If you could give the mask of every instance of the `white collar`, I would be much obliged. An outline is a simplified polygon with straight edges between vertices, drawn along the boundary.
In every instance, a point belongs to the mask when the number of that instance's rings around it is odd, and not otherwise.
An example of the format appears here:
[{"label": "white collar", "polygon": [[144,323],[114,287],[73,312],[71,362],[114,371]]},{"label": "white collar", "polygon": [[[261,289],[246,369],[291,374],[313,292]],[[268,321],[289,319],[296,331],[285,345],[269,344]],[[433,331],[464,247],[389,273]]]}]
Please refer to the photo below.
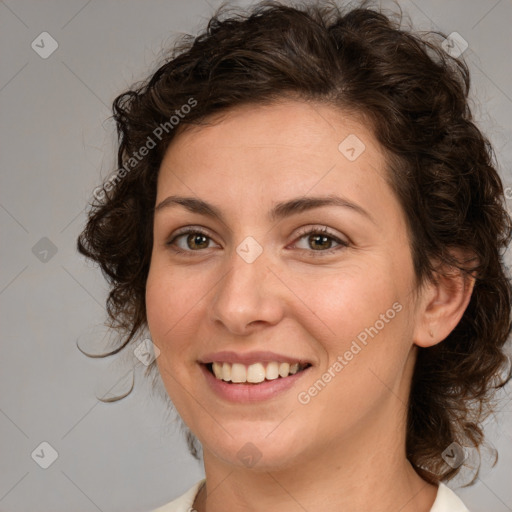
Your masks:
[{"label": "white collar", "polygon": [[[437,495],[430,512],[469,512],[458,496],[448,487],[444,484],[440,482],[438,489]],[[190,512],[198,492],[205,479],[197,483],[181,496],[173,501],[151,512]]]}]

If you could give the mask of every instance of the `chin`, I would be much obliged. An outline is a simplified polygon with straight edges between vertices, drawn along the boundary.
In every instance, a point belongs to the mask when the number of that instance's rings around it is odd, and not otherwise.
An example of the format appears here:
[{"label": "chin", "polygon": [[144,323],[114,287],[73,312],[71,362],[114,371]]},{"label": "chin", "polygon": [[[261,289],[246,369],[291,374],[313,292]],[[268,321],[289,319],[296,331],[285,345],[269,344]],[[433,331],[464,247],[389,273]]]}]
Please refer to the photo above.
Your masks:
[{"label": "chin", "polygon": [[[305,436],[291,433],[283,428],[281,436],[279,432],[275,421],[273,427],[269,428],[269,424],[265,422],[261,428],[256,429],[252,427],[239,425],[239,428],[226,428],[231,435],[226,434],[220,438],[202,437],[202,444],[205,455],[209,452],[213,456],[220,459],[227,464],[256,471],[277,471],[300,463],[303,454]],[[272,433],[272,428],[277,430]]]}]

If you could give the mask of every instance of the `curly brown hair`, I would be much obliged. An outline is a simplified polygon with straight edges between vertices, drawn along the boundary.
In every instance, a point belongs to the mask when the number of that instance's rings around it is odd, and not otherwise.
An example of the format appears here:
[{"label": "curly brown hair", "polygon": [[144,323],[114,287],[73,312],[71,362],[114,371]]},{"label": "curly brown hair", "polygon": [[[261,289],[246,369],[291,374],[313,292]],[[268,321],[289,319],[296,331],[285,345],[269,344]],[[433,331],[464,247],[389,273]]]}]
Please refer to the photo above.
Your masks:
[{"label": "curly brown hair", "polygon": [[[120,351],[146,326],[145,286],[151,261],[153,215],[158,172],[167,146],[183,126],[208,122],[212,115],[243,104],[267,104],[286,97],[317,101],[363,116],[387,156],[389,181],[405,213],[417,283],[436,278],[435,261],[477,277],[471,299],[461,321],[445,340],[430,348],[419,348],[412,382],[407,419],[406,454],[412,465],[423,478],[432,483],[451,479],[461,469],[447,466],[440,454],[453,442],[479,449],[484,439],[482,421],[493,411],[495,391],[511,379],[512,370],[504,349],[511,329],[511,287],[503,262],[503,252],[511,239],[512,228],[492,146],[475,124],[468,103],[471,76],[463,58],[452,58],[440,45],[446,36],[439,32],[416,34],[401,27],[402,15],[387,14],[364,3],[345,10],[333,3],[296,5],[262,2],[248,12],[220,9],[198,37],[183,36],[153,75],[118,96],[112,104],[119,138],[118,170],[95,191],[87,223],[78,240],[78,251],[99,264],[111,287],[106,306],[111,327],[122,333],[122,345],[110,354]],[[453,248],[476,256],[470,261],[457,261]],[[189,446],[194,450],[192,434],[188,434]],[[154,361],[147,371],[155,369]]]}]

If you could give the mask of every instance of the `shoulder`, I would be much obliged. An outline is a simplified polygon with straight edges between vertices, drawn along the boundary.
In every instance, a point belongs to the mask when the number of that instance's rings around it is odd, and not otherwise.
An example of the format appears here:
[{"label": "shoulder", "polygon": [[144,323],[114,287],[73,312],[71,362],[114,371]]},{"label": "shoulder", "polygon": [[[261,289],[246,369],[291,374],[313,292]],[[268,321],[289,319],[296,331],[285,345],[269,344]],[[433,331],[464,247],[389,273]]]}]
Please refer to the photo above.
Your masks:
[{"label": "shoulder", "polygon": [[438,489],[436,499],[430,511],[431,512],[469,512],[469,511],[464,504],[460,498],[448,487],[444,484],[440,482]]},{"label": "shoulder", "polygon": [[205,480],[203,479],[197,483],[182,495],[174,500],[158,508],[149,512],[190,512],[196,496],[202,484]]}]

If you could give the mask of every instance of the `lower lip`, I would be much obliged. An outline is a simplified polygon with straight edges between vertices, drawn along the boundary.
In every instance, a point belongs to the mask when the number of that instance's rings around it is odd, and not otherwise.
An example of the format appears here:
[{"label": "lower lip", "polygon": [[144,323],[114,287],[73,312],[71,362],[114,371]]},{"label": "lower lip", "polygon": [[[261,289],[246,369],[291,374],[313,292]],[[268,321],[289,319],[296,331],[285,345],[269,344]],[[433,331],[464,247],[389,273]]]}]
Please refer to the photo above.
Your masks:
[{"label": "lower lip", "polygon": [[268,381],[266,380],[258,384],[236,383],[230,383],[217,379],[207,368],[205,364],[199,364],[207,383],[216,394],[227,401],[240,403],[261,401],[266,400],[279,394],[291,388],[311,367],[309,367],[295,374],[284,378],[280,377],[276,379]]}]

